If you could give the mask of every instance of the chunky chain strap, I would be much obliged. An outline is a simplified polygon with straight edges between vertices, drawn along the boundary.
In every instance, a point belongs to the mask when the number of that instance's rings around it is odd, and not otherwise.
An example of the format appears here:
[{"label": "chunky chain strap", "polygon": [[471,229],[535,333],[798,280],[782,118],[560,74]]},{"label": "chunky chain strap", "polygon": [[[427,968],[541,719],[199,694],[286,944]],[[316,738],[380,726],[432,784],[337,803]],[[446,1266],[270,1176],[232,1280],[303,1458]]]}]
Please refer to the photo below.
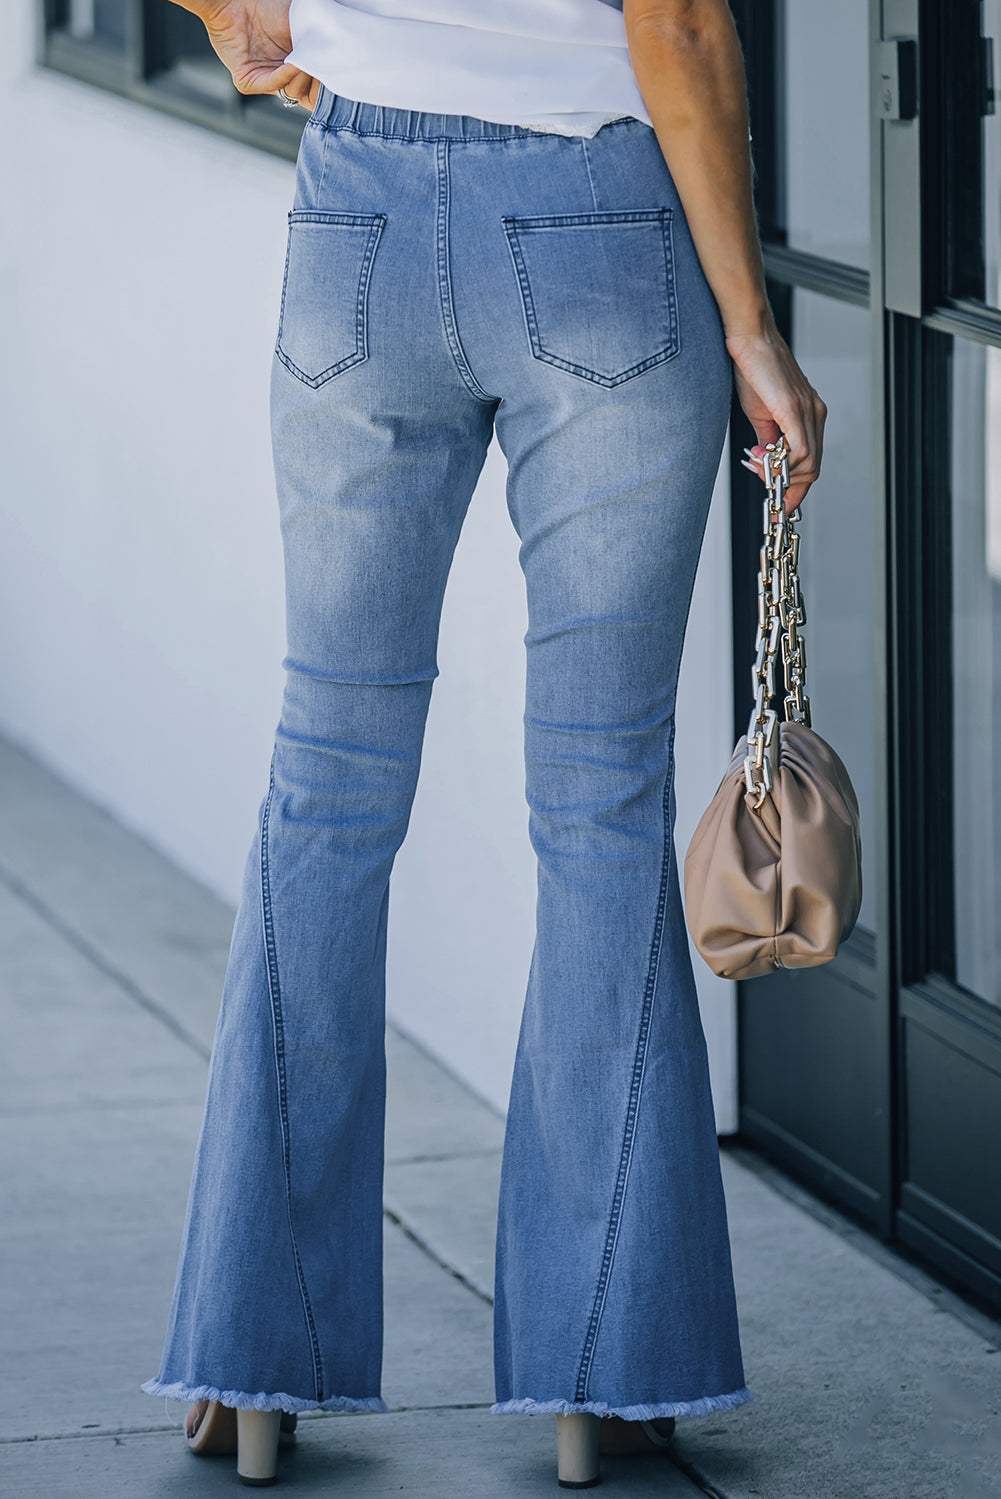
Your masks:
[{"label": "chunky chain strap", "polygon": [[743,763],[747,790],[755,799],[753,806],[759,809],[773,784],[771,757],[777,726],[777,715],[770,705],[776,690],[776,660],[781,653],[785,689],[784,719],[811,725],[810,703],[806,693],[806,647],[799,630],[806,620],[798,576],[798,512],[787,515],[784,496],[789,483],[787,446],[784,439],[767,447],[763,462],[766,491],[764,506],[764,539],[760,554],[756,655],[752,670],[754,702],[747,731],[748,752]]}]

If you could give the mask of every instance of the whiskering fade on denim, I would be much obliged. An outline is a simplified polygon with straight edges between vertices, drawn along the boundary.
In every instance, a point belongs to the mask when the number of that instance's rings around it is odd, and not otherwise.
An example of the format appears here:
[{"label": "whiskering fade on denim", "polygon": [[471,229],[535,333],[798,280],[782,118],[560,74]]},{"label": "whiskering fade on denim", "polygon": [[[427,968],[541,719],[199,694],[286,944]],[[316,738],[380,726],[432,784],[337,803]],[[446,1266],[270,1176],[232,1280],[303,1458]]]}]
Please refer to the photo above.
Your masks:
[{"label": "whiskering fade on denim", "polygon": [[268,792],[246,870],[225,986],[163,1360],[149,1393],[253,1408],[381,1410],[385,952],[390,874],[409,822],[434,678],[442,598],[460,526],[494,432],[509,462],[507,505],[518,535],[529,608],[524,736],[529,828],[538,863],[537,924],[505,1141],[497,1247],[495,1329],[497,1413],[594,1411],[635,1421],[729,1409],[751,1398],[744,1382],[709,1076],[673,852],[675,689],[689,601],[729,408],[730,377],[718,312],[700,269],[674,185],[650,127],[626,118],[587,139],[360,104],[323,91],[302,137],[273,371],[271,424],[288,587],[286,682]]}]

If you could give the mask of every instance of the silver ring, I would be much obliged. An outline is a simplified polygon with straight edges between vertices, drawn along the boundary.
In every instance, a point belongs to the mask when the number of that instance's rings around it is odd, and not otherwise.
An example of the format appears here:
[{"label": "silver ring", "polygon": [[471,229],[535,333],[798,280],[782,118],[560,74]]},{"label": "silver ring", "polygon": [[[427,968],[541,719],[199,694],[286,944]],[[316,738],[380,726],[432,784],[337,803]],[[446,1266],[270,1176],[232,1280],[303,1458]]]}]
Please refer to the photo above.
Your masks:
[{"label": "silver ring", "polygon": [[298,107],[298,100],[290,96],[283,87],[277,91],[277,97],[285,108],[293,107]]}]

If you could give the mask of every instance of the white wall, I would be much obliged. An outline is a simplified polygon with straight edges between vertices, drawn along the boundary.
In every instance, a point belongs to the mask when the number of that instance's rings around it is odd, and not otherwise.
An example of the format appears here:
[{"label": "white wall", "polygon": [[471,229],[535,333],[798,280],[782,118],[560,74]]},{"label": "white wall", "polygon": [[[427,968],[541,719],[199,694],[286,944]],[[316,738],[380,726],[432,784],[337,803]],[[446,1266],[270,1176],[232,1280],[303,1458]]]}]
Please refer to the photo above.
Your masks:
[{"label": "white wall", "polygon": [[[282,579],[268,440],[267,390],[294,170],[289,164],[32,66],[31,0],[20,0],[0,65],[0,132],[5,143],[0,232],[0,391],[5,459],[0,556],[0,727],[229,900],[234,901],[267,766],[281,692]],[[393,884],[389,976],[391,1009],[401,1025],[498,1106],[504,1105],[532,937],[534,882],[521,764],[524,604],[514,536],[503,502],[503,461],[495,447],[472,505],[449,585],[421,787]],[[717,496],[684,669],[679,737],[679,839],[690,831],[729,756],[729,636],[725,496]],[[735,1128],[733,995],[698,964],[720,1129]]]},{"label": "white wall", "polygon": [[0,118],[5,160],[0,256],[4,481],[0,574],[0,716],[4,729],[232,900],[266,773],[280,690],[283,629],[279,534],[272,493],[267,394],[293,176],[292,165],[54,74],[31,70],[26,36],[21,70],[0,82]]}]

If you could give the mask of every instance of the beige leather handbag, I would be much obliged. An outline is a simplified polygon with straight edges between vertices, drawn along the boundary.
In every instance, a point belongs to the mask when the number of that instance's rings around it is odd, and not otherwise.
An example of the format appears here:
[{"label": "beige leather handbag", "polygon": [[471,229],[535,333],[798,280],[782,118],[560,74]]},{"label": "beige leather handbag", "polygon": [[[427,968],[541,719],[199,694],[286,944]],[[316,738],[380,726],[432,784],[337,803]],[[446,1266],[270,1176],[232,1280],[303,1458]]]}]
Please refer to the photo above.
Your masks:
[{"label": "beige leather handbag", "polygon": [[[694,833],[685,862],[685,900],[688,928],[699,952],[716,974],[733,979],[753,978],[778,968],[804,968],[830,961],[854,927],[861,903],[861,852],[858,803],[848,772],[837,754],[810,726],[810,704],[805,692],[805,645],[799,631],[806,618],[798,578],[798,513],[786,515],[784,497],[789,478],[785,440],[766,449],[765,539],[760,556],[757,650],[753,671],[755,700],[747,733],[739,740],[722,782]],[[785,685],[783,722],[770,705],[775,692],[775,667],[780,654]]]}]

